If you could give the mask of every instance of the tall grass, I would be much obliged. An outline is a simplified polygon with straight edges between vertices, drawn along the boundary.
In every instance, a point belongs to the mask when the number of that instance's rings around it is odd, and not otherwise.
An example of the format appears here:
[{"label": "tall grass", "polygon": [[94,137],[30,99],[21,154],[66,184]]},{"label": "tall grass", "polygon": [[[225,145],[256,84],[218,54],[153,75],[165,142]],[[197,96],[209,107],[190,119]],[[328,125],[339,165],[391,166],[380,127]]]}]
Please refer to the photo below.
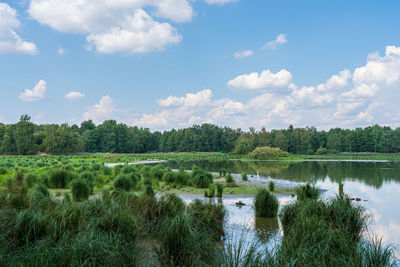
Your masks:
[{"label": "tall grass", "polygon": [[320,190],[314,186],[311,186],[311,185],[307,183],[306,185],[296,188],[296,192],[297,198],[299,201],[310,200],[314,200],[318,199],[320,194]]},{"label": "tall grass", "polygon": [[267,189],[263,188],[258,191],[254,201],[254,206],[257,218],[258,217],[276,217],[278,211],[279,205],[279,203],[276,197],[270,193]]}]

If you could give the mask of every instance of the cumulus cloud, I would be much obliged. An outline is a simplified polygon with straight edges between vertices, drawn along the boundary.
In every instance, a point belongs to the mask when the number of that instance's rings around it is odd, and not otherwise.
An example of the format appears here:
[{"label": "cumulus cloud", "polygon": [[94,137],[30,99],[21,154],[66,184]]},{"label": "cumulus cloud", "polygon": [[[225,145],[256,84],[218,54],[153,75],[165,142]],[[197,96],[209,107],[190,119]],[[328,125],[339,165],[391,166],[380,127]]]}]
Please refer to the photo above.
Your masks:
[{"label": "cumulus cloud", "polygon": [[237,1],[235,0],[206,0],[206,4],[207,3],[211,5],[221,5],[232,2]]},{"label": "cumulus cloud", "polygon": [[206,89],[193,94],[194,93],[189,93],[184,97],[169,96],[168,98],[158,100],[159,105],[165,107],[184,107],[184,108],[188,107],[203,106],[208,104],[211,100],[212,95],[212,91],[210,89]]},{"label": "cumulus cloud", "polygon": [[115,109],[114,100],[108,95],[102,97],[98,103],[92,106],[86,107],[87,111],[83,114],[83,120],[91,120],[95,123],[97,124],[101,123],[105,120],[114,118],[116,110]]},{"label": "cumulus cloud", "polygon": [[80,99],[85,97],[85,95],[83,93],[74,91],[70,91],[72,92],[67,93],[64,97],[69,100],[75,100]]},{"label": "cumulus cloud", "polygon": [[39,101],[45,98],[46,96],[47,87],[47,83],[43,80],[40,80],[34,87],[31,91],[31,89],[25,89],[24,92],[19,95],[20,100],[24,102],[34,102]]},{"label": "cumulus cloud", "polygon": [[0,54],[13,53],[19,53],[32,55],[36,55],[38,51],[37,47],[34,43],[23,40],[15,31],[20,27],[21,24],[17,17],[17,11],[9,6],[8,4],[0,2]]},{"label": "cumulus cloud", "polygon": [[[100,53],[113,53],[118,52],[135,53],[137,54],[163,50],[167,45],[179,43],[182,38],[168,20],[176,23],[189,22],[195,14],[189,0],[161,0],[157,1],[149,0],[111,0],[107,1],[89,0],[31,0],[28,11],[31,17],[39,22],[52,28],[60,32],[83,34],[87,35],[87,47],[95,50]],[[152,10],[151,14],[145,11],[148,7]],[[164,20],[163,22],[157,21],[155,18]]]},{"label": "cumulus cloud", "polygon": [[283,69],[276,73],[273,73],[268,69],[261,72],[261,74],[254,72],[253,73],[240,75],[229,81],[228,81],[227,85],[232,88],[237,89],[254,90],[267,89],[265,90],[287,87],[290,83],[292,79],[292,76],[290,72],[284,69]]},{"label": "cumulus cloud", "polygon": [[[245,129],[251,126],[258,128],[264,127],[268,129],[277,128],[285,128],[290,124],[300,127],[309,126],[316,126],[322,129],[327,129],[331,127],[356,127],[369,125],[376,123],[400,127],[400,108],[396,102],[400,97],[400,56],[396,47],[387,47],[384,55],[369,56],[365,64],[353,70],[345,69],[327,78],[324,83],[307,85],[295,85],[292,81],[292,75],[287,71],[258,73],[243,75],[241,79],[230,81],[230,85],[239,84],[238,88],[251,89],[260,89],[259,94],[245,101],[231,98],[216,98],[210,88],[182,95],[171,95],[158,101],[158,108],[156,112],[143,114],[131,113],[123,113],[116,110],[110,97],[102,99],[99,104],[90,107],[83,118],[91,118],[99,121],[106,118],[113,118],[126,123],[158,130],[187,127],[194,124],[209,123]],[[279,90],[268,90],[279,86]]]},{"label": "cumulus cloud", "polygon": [[240,59],[251,56],[255,53],[251,50],[245,50],[243,51],[239,51],[234,54],[234,56],[235,58]]},{"label": "cumulus cloud", "polygon": [[281,33],[281,34],[278,35],[275,40],[269,42],[264,45],[261,49],[275,49],[280,45],[287,43],[286,35]]}]

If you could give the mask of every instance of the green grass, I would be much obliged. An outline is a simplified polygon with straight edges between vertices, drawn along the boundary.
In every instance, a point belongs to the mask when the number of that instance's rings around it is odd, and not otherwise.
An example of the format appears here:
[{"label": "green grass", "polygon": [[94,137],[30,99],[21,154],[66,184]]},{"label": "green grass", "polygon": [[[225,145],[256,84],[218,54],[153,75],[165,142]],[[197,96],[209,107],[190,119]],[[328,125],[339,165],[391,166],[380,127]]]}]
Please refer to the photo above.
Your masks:
[{"label": "green grass", "polygon": [[[229,184],[222,182],[224,186],[223,195],[256,195],[260,187],[256,186],[248,185],[241,183],[236,183],[236,187],[229,187]],[[168,187],[160,188],[156,189],[156,192],[162,193],[164,192],[168,193],[183,194],[189,194],[204,195],[204,189],[190,186],[184,186],[180,188],[172,188]],[[273,194],[283,194],[290,195],[295,194],[295,188],[275,188]]]}]

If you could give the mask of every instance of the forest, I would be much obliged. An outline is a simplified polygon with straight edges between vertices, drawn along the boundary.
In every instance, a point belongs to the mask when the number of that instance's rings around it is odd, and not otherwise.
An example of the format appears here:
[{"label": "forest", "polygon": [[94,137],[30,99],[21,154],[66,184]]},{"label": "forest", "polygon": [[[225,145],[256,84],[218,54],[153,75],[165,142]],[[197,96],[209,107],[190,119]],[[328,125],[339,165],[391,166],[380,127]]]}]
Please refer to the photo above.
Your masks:
[{"label": "forest", "polygon": [[116,153],[182,152],[219,152],[241,154],[246,154],[261,146],[279,147],[284,151],[294,154],[337,153],[342,152],[365,152],[396,153],[400,152],[400,128],[393,129],[386,126],[373,125],[363,128],[349,129],[333,128],[328,131],[318,130],[314,127],[295,128],[291,125],[286,129],[275,130],[277,129],[268,130],[264,128],[258,131],[253,128],[248,130],[236,129],[209,124],[197,125],[183,129],[174,129],[161,132],[135,126],[132,127],[114,120],[108,120],[99,125],[95,125],[91,120],[82,122],[80,126],[64,124],[33,124],[29,115],[23,115],[16,124],[0,124],[0,154],[29,155],[40,153],[65,154],[86,152],[91,153],[101,152]]}]

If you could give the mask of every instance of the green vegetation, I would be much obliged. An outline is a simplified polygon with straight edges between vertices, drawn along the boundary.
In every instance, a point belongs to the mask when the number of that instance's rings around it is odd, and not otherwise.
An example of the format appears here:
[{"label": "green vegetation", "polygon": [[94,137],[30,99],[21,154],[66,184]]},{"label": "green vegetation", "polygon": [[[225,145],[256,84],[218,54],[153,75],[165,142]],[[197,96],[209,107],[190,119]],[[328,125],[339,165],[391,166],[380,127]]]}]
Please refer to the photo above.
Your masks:
[{"label": "green vegetation", "polygon": [[71,188],[72,196],[74,201],[80,201],[87,200],[90,195],[90,189],[87,183],[87,182],[82,179],[74,179],[71,183]]},{"label": "green vegetation", "polygon": [[241,176],[243,181],[248,181],[248,178],[246,173],[243,173],[242,176]]},{"label": "green vegetation", "polygon": [[[108,120],[97,126],[91,121],[85,121],[78,125],[57,124],[37,125],[31,122],[30,116],[22,115],[18,123],[7,125],[0,123],[0,153],[7,154],[29,155],[39,153],[46,153],[59,154],[87,152],[92,153],[138,153],[161,152],[212,152],[233,153],[237,155],[247,155],[259,147],[279,148],[283,151],[291,154],[324,156],[341,152],[361,152],[400,153],[400,128],[394,129],[377,125],[352,130],[333,128],[328,131],[318,131],[315,127],[295,128],[290,125],[287,129],[266,131],[265,127],[258,131],[251,127],[247,133],[239,129],[232,129],[228,127],[220,127],[210,124],[196,125],[190,128],[160,132],[152,132],[148,129],[127,126],[114,120]],[[260,155],[252,155],[254,159]]]},{"label": "green vegetation", "polygon": [[268,185],[268,188],[270,192],[273,192],[275,189],[275,185],[273,181],[270,181]]},{"label": "green vegetation", "polygon": [[279,148],[273,148],[266,146],[264,147],[258,147],[254,149],[250,154],[249,152],[249,156],[251,159],[255,159],[262,160],[269,159],[280,158],[289,156],[289,154],[288,153],[283,151]]},{"label": "green vegetation", "polygon": [[254,206],[257,218],[258,217],[276,217],[278,211],[279,205],[279,203],[276,197],[270,193],[267,189],[263,188],[259,190],[254,201]]},{"label": "green vegetation", "polygon": [[[274,194],[293,193],[293,189],[275,188],[274,192],[239,182],[232,188],[226,182],[213,183],[212,174],[194,166],[191,174],[183,169],[173,171],[165,166],[125,165],[110,168],[103,165],[108,159],[127,162],[137,155],[105,155],[85,156],[38,156],[34,157],[12,156],[0,157],[0,167],[5,169],[6,173],[0,175],[0,266],[112,266],[116,265],[159,266],[346,266],[394,266],[393,248],[383,246],[379,239],[372,242],[360,239],[366,228],[367,218],[366,211],[349,200],[344,194],[328,202],[318,200],[319,189],[306,184],[298,190],[298,201],[284,207],[280,214],[284,234],[283,241],[272,250],[259,247],[258,243],[244,242],[237,244],[228,241],[221,245],[221,239],[225,234],[226,209],[221,205],[206,201],[195,200],[186,205],[174,192],[203,194],[205,188],[210,196],[226,194],[257,194],[254,203],[256,216],[277,216],[279,204]],[[214,153],[198,156],[214,158]]]},{"label": "green vegetation", "polygon": [[307,183],[306,185],[298,187],[296,190],[297,200],[301,201],[308,200],[314,200],[318,199],[320,194],[320,190],[314,186],[311,186],[311,185]]}]

